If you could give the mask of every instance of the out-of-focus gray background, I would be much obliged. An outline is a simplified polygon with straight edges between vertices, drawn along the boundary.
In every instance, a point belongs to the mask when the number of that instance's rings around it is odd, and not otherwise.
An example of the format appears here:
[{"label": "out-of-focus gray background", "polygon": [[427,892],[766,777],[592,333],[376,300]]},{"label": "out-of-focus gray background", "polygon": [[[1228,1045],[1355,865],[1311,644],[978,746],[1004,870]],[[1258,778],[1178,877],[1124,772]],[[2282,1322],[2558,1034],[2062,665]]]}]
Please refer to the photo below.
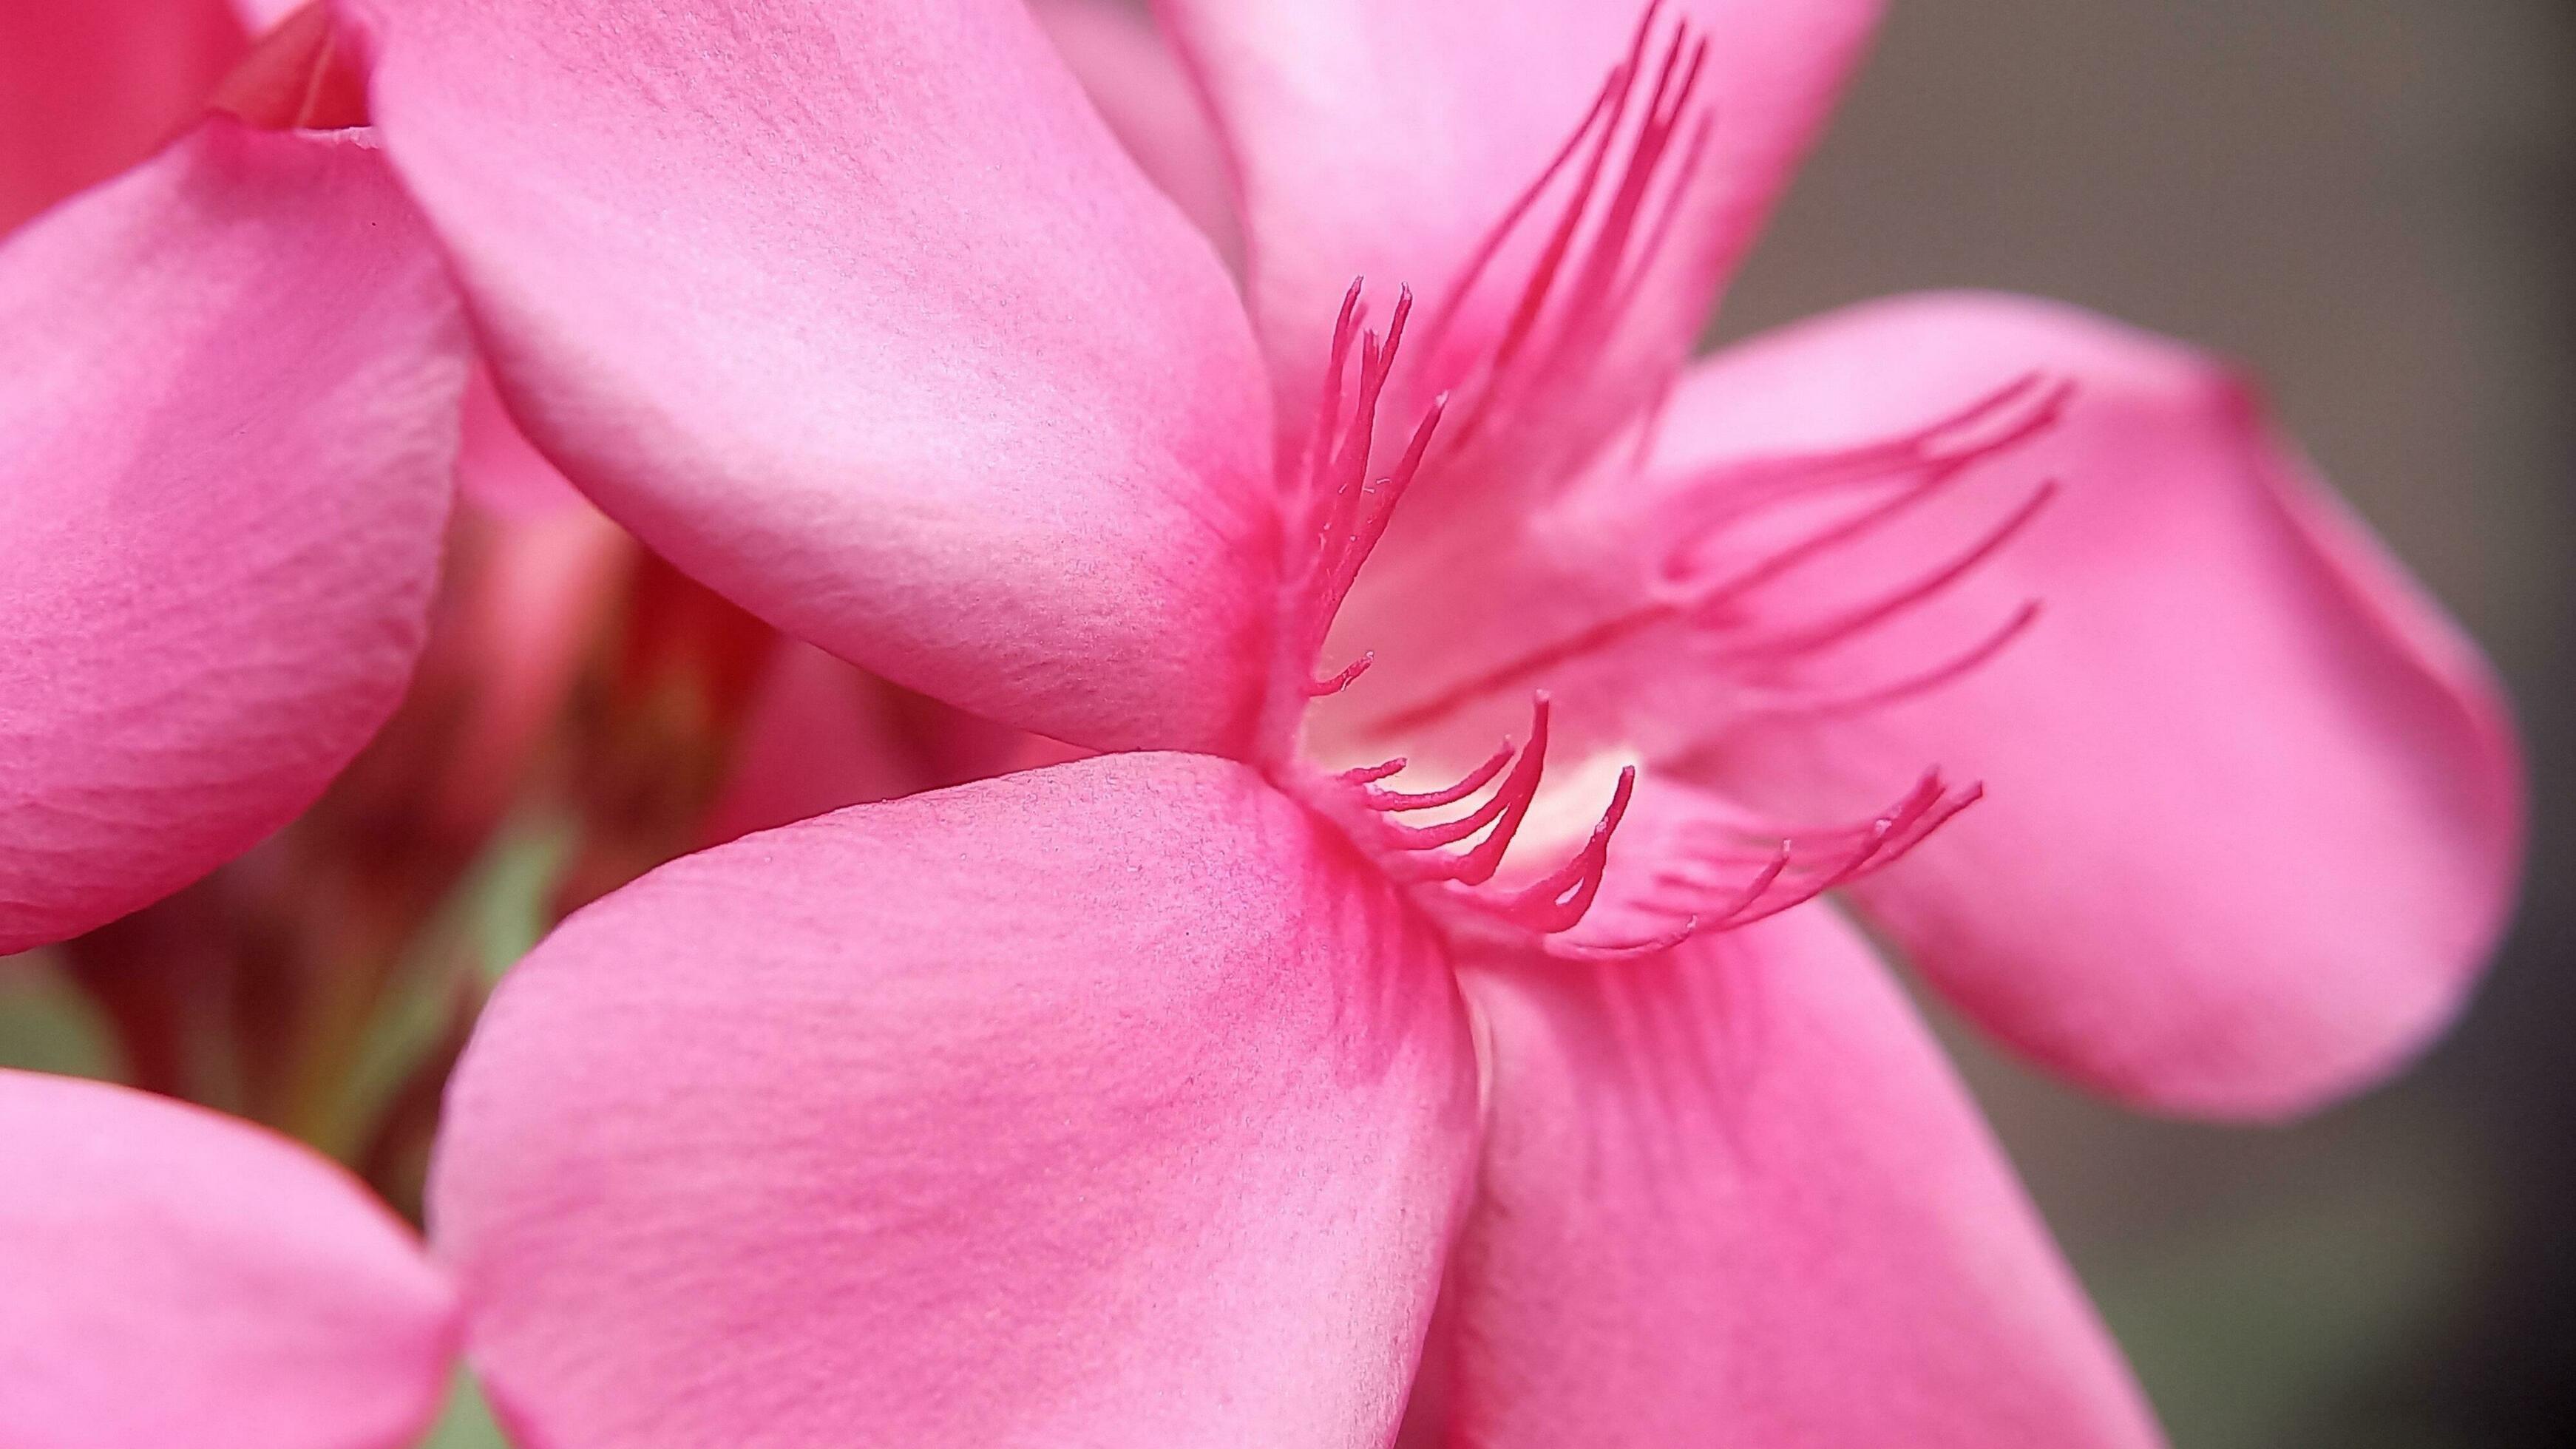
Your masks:
[{"label": "out-of-focus gray background", "polygon": [[2495,656],[2515,693],[2532,758],[2537,832],[2523,911],[2507,951],[2461,1027],[2409,1078],[2290,1131],[2235,1131],[2142,1121],[2055,1089],[1951,1033],[2003,1136],[2183,1449],[2419,1449],[2576,1443],[2576,898],[2576,505],[2576,7],[2565,0],[2180,0],[2120,5],[2059,0],[1899,0],[1873,61],[1729,302],[1720,333],[1729,338],[1865,296],[1931,286],[1993,286],[2060,296],[2249,360],[2322,465]]}]

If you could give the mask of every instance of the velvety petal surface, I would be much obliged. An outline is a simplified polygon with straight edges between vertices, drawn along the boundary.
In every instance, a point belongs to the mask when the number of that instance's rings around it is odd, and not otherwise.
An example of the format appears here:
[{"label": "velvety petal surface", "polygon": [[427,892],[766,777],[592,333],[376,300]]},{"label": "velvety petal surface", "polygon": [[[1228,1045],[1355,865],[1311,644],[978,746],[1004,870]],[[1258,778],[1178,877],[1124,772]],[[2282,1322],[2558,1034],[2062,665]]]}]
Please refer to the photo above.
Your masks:
[{"label": "velvety petal surface", "polygon": [[902,683],[1019,725],[1101,746],[1241,747],[1267,676],[1277,548],[1259,360],[1229,281],[1205,239],[1135,170],[1019,0],[680,0],[641,9],[611,0],[347,0],[378,56],[370,100],[398,167],[445,240],[476,313],[501,391],[532,439],[608,512],[689,572],[774,623]]},{"label": "velvety petal surface", "polygon": [[525,1442],[593,1448],[863,1442],[912,1446],[1381,1445],[1399,1413],[1473,1159],[1476,1082],[1463,1009],[1435,938],[1341,840],[1246,769],[1202,756],[1116,755],[840,813],[740,840],[670,865],[574,917],[504,982],[458,1072],[432,1188],[432,1237],[464,1285],[478,1367]]},{"label": "velvety petal surface", "polygon": [[99,1449],[405,1449],[425,1430],[445,1392],[458,1332],[454,1296],[405,1227],[342,1171],[307,1149],[248,1124],[181,1103],[102,1083],[0,1070],[0,1140],[8,1147],[0,1182],[0,1443]]},{"label": "velvety petal surface", "polygon": [[588,510],[587,500],[524,438],[502,404],[486,369],[475,368],[463,404],[460,449],[456,469],[458,492],[476,506],[500,518],[513,521],[535,521]]},{"label": "velvety petal surface", "polygon": [[1445,1421],[1445,1442],[1489,1449],[1661,1449],[1674,1445],[1901,1446],[1922,1449],[2135,1449],[2160,1442],[2133,1384],[1938,1049],[1858,936],[1818,905],[1657,958],[1596,970],[1489,964],[1466,974],[1491,1056],[1487,1140],[1478,1203],[1452,1262],[1437,1378],[1416,1413]]},{"label": "velvety petal surface", "polygon": [[1213,242],[1230,264],[1239,263],[1242,242],[1225,151],[1193,80],[1143,9],[1124,0],[1032,0],[1029,7],[1131,157]]},{"label": "velvety petal surface", "polygon": [[243,29],[224,0],[15,0],[0,8],[0,234],[50,204],[142,160],[201,109],[215,85],[246,48]]},{"label": "velvety petal surface", "polygon": [[261,33],[305,6],[310,0],[231,0],[231,7],[238,16],[244,28],[254,35]]},{"label": "velvety petal surface", "polygon": [[[1674,0],[1647,22],[1647,0],[1157,0],[1159,13],[1206,88],[1235,165],[1249,254],[1249,298],[1281,387],[1283,425],[1303,428],[1342,294],[1357,274],[1381,289],[1380,316],[1399,283],[1418,292],[1416,402],[1438,387],[1462,388],[1449,433],[1453,445],[1475,432],[1507,435],[1464,471],[1484,476],[1572,456],[1632,419],[1686,357],[1712,302],[1820,125],[1879,13],[1878,0]],[[1587,148],[1579,145],[1478,267],[1476,259],[1585,123],[1614,67],[1637,60],[1614,137],[1586,192]],[[1521,320],[1536,326],[1490,408],[1479,402],[1479,369]],[[1639,141],[1659,79],[1672,124],[1653,148]],[[1562,260],[1535,319],[1519,318],[1551,256]],[[1681,84],[1696,41],[1706,46],[1688,93]],[[1585,219],[1559,242],[1561,217]]]},{"label": "velvety petal surface", "polygon": [[0,953],[75,933],[160,897],[249,846],[305,806],[391,712],[420,646],[448,497],[465,343],[438,261],[408,204],[362,137],[257,133],[218,117],[140,168],[17,233],[0,253],[0,632]]},{"label": "velvety petal surface", "polygon": [[872,676],[799,641],[781,639],[769,660],[737,737],[727,778],[711,810],[703,838],[710,845],[818,816],[849,806],[898,798],[938,784],[924,751],[910,736],[890,689]]}]

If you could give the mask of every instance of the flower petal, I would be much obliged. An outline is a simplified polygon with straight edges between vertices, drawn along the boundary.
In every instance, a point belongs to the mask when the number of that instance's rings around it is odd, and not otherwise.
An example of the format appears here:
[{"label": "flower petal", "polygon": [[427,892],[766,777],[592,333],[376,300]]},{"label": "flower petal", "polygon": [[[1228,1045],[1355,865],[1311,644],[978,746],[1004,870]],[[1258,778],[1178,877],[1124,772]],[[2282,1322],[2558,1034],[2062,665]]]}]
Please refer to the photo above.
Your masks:
[{"label": "flower petal", "polygon": [[35,213],[144,159],[203,106],[209,94],[245,49],[244,32],[224,0],[24,0],[0,7],[0,233],[5,233]]},{"label": "flower petal", "polygon": [[[1983,1024],[2041,1061],[2118,1096],[2165,1109],[2229,1116],[2296,1112],[2383,1075],[2449,1020],[2499,932],[2518,872],[2522,826],[2518,754],[2503,698],[2477,651],[2280,438],[2238,376],[2193,351],[2067,309],[2009,298],[1936,296],[1858,309],[1759,343],[1711,367],[1678,402],[1660,466],[1865,441],[1945,414],[2033,370],[2070,381],[2075,392],[2055,427],[1970,469],[1924,516],[1839,556],[1809,594],[1922,577],[2054,478],[2062,490],[2015,539],[1907,616],[1814,659],[1813,687],[1848,696],[1954,655],[2030,599],[2044,611],[2025,635],[1953,683],[1878,709],[1782,716],[1742,730],[1703,760],[1704,776],[1784,811],[1853,801],[1932,763],[1988,782],[1988,799],[1858,896],[1931,978]],[[1808,597],[1801,613],[1831,613],[1832,597]]]},{"label": "flower petal", "polygon": [[772,623],[912,687],[1025,727],[1099,746],[1243,747],[1267,679],[1278,548],[1259,362],[1230,284],[1207,244],[1128,162],[1018,0],[682,0],[641,8],[606,0],[349,0],[376,48],[370,102],[397,164],[452,252],[504,396],[534,442],[603,508],[684,569]]},{"label": "flower petal", "polygon": [[1242,245],[1224,149],[1194,82],[1144,11],[1123,0],[1033,0],[1029,7],[1131,157],[1210,239],[1230,264],[1239,261]]},{"label": "flower petal", "polygon": [[16,234],[0,260],[0,602],[0,908],[0,953],[76,933],[158,898],[249,846],[306,805],[392,711],[421,643],[447,501],[465,342],[436,256],[378,157],[353,137],[257,133],[218,117],[149,163]]},{"label": "flower petal", "polygon": [[509,521],[534,521],[590,511],[588,503],[522,435],[499,400],[487,370],[477,366],[469,382],[463,404],[460,449],[455,472],[459,493],[483,511]]},{"label": "flower petal", "polygon": [[577,915],[504,982],[458,1072],[432,1188],[434,1239],[464,1284],[475,1358],[499,1404],[536,1442],[613,1449],[714,1443],[1380,1445],[1393,1430],[1472,1164],[1476,1084],[1463,1010],[1436,940],[1331,831],[1245,769],[1204,757],[1131,753],[841,812],[683,859]]},{"label": "flower petal", "polygon": [[232,7],[246,30],[255,35],[263,32],[303,7],[310,0],[231,0]]},{"label": "flower petal", "polygon": [[1693,1444],[1909,1445],[1909,1449],[2104,1449],[2157,1444],[2158,1434],[2116,1354],[1936,1047],[1857,936],[1818,906],[1645,961],[1588,972],[1546,962],[1468,972],[1492,1061],[1480,1200],[1453,1259],[1442,1337],[1449,1442],[1552,1449]]},{"label": "flower petal", "polygon": [[709,814],[703,839],[710,846],[854,805],[900,798],[940,784],[920,743],[909,738],[892,691],[883,682],[800,641],[781,638],[772,651],[736,739],[725,782]]},{"label": "flower petal", "polygon": [[9,1170],[0,1173],[0,1442],[113,1449],[403,1449],[425,1430],[445,1391],[458,1335],[454,1297],[403,1225],[340,1170],[297,1144],[212,1112],[108,1084],[0,1070],[0,1140],[7,1143]]},{"label": "flower petal", "polygon": [[[1340,299],[1355,275],[1421,292],[1428,316],[1449,314],[1416,349],[1429,370],[1419,392],[1455,385],[1509,328],[1583,167],[1579,157],[1560,171],[1469,286],[1470,262],[1576,132],[1615,67],[1630,57],[1649,10],[1646,0],[1157,0],[1160,11],[1208,93],[1235,163],[1249,253],[1251,305],[1282,392],[1281,423],[1303,426]],[[1879,0],[1675,0],[1648,27],[1644,64],[1577,248],[1549,300],[1561,336],[1586,335],[1579,314],[1613,316],[1610,334],[1573,351],[1550,384],[1520,390],[1512,448],[1484,469],[1576,455],[1634,417],[1686,358],[1723,280],[1743,254],[1823,119],[1878,16]],[[1669,40],[1679,25],[1706,42],[1705,63],[1662,160],[1638,168],[1643,199],[1619,247],[1599,245]],[[1588,305],[1576,280],[1590,256],[1628,259]],[[1464,433],[1463,409],[1447,432]]]}]

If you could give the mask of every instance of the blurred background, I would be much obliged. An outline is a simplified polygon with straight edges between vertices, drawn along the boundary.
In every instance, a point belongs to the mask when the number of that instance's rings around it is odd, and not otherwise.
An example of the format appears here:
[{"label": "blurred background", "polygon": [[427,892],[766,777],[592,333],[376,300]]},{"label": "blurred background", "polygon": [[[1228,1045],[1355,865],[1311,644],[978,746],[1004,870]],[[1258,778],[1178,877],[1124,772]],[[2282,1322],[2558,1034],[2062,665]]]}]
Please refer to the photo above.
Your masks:
[{"label": "blurred background", "polygon": [[2566,886],[2576,868],[2576,8],[2561,0],[2169,0],[2153,5],[2064,4],[2062,0],[1898,0],[1872,62],[1727,304],[1718,335],[1732,338],[1867,295],[1926,287],[1993,286],[2063,297],[2246,359],[2329,474],[2487,647],[2514,692],[2532,759],[2536,846],[2518,926],[2466,1020],[2414,1074],[2290,1131],[2223,1130],[2145,1121],[2077,1098],[1948,1033],[2007,1144],[2183,1449],[2439,1449],[2576,1443],[2576,896]]},{"label": "blurred background", "polygon": [[[2249,1132],[2148,1121],[2070,1095],[1947,1031],[1999,1130],[2182,1449],[2441,1449],[2576,1444],[2576,898],[2576,519],[2576,7],[2563,0],[2179,0],[2118,6],[2045,0],[1898,0],[1875,58],[1718,320],[1722,340],[1883,292],[1992,286],[2065,298],[2244,358],[2326,470],[2498,660],[2519,705],[2534,768],[2535,848],[2520,920],[2484,992],[2421,1069],[2374,1095],[2291,1129]],[[446,602],[405,710],[306,818],[200,886],[67,946],[0,961],[0,1064],[111,1076],[222,1106],[317,1143],[414,1211],[441,1082],[485,989],[553,918],[680,851],[836,804],[1037,762],[1029,741],[970,723],[796,648],[632,547],[498,426],[486,395],[467,414],[475,485],[450,545]],[[467,1392],[435,1441],[439,1449],[499,1444]]]}]

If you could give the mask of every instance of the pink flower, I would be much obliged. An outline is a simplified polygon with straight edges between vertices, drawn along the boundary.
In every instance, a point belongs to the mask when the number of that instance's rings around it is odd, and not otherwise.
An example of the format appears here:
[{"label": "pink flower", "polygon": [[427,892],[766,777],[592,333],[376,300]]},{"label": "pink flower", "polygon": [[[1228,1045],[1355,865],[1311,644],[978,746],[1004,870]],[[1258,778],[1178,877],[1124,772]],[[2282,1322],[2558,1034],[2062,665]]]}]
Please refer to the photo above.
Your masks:
[{"label": "pink flower", "polygon": [[[2148,1416],[1962,1096],[1859,939],[1820,908],[1755,916],[1885,863],[1967,800],[1923,763],[1985,776],[1997,796],[1854,897],[1974,1017],[2050,1064],[2152,1106],[2236,1116],[2290,1112],[2383,1072],[2445,1018],[2495,929],[2518,847],[2513,747],[2477,657],[2305,476],[2226,373],[2186,350],[2040,304],[1965,296],[1880,304],[1684,367],[1701,319],[1873,18],[1857,0],[1703,0],[1643,21],[1627,6],[1171,2],[1164,12],[1216,113],[1240,191],[1248,310],[1203,239],[1133,171],[1017,6],[418,2],[363,7],[388,154],[447,249],[510,407],[581,488],[664,553],[777,624],[912,687],[1112,755],[791,826],[688,859],[583,913],[506,985],[457,1079],[432,1219],[494,1393],[530,1443],[1379,1443],[1398,1431],[1475,1443],[2151,1443]],[[1480,840],[1414,835],[1362,744],[1486,785]],[[1553,691],[1553,755],[1601,823],[1551,826],[1540,740],[1470,769],[1535,688]],[[1378,662],[1304,728],[1320,643],[1329,674],[1365,645]],[[1350,276],[1367,273],[1386,337],[1334,321]],[[1413,491],[1371,569],[1354,576],[1404,479]],[[1400,352],[1392,280],[1424,288]]]},{"label": "pink flower", "polygon": [[0,1070],[0,1140],[8,1144],[9,1169],[0,1177],[0,1440],[27,1446],[190,1446],[194,1449],[396,1449],[416,1443],[442,1398],[460,1331],[455,1296],[406,1228],[343,1172],[301,1146],[211,1112],[106,1084]]},{"label": "pink flower", "polygon": [[[2224,372],[2185,350],[2040,304],[1971,297],[1882,303],[1688,365],[1699,323],[1875,18],[1866,0],[1697,0],[1665,9],[1445,0],[1168,0],[1163,13],[1216,117],[1238,195],[1246,287],[1132,165],[1010,0],[357,2],[387,156],[444,252],[511,410],[585,492],[669,557],[782,627],[913,688],[1110,755],[789,826],[687,859],[583,912],[510,979],[459,1073],[432,1208],[488,1383],[526,1445],[885,1443],[2152,1443],[2150,1419],[1962,1094],[1860,939],[1821,905],[1754,918],[1836,884],[1975,1018],[2051,1065],[2154,1107],[2229,1115],[2291,1112],[2386,1071],[2452,1010],[2500,916],[2519,844],[2513,745],[2476,655],[2304,474]],[[11,243],[0,338],[50,337],[101,306],[58,279],[141,276],[174,218],[223,238],[312,201],[319,218],[132,300],[170,360],[146,445],[120,452],[142,349],[20,343],[0,436],[54,439],[41,520],[79,516],[104,473],[139,490],[107,517],[180,520],[134,549],[61,548],[12,521],[0,565],[87,571],[8,606],[73,632],[0,698],[0,730],[43,746],[1,866],[41,884],[37,934],[209,862],[323,775],[399,657],[329,646],[402,626],[414,564],[370,479],[445,473],[391,440],[452,411],[464,368],[417,224],[359,145],[215,127]],[[1483,788],[1480,835],[1437,835],[1364,747]],[[316,475],[336,527],[239,530],[252,480]],[[241,618],[179,695],[135,657]],[[1186,136],[1176,88],[1103,77],[1111,95],[1169,103],[1125,134]],[[1554,739],[1478,762],[1543,687]],[[1365,272],[1386,336],[1364,343],[1343,294]],[[1915,772],[1938,761],[1996,796],[1922,843],[1973,792]],[[1423,289],[1409,342],[1393,341],[1396,282]]]}]

